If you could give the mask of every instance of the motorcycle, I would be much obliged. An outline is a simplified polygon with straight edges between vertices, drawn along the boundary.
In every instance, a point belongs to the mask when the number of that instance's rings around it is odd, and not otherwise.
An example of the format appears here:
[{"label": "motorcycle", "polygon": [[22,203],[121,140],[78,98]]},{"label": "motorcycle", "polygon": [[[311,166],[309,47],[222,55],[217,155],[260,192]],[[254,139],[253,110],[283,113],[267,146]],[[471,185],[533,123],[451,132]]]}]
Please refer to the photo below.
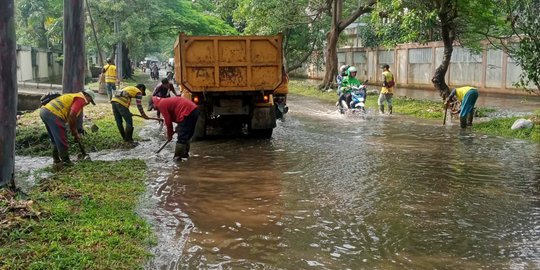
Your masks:
[{"label": "motorcycle", "polygon": [[150,74],[152,79],[154,80],[158,80],[159,78],[159,70],[151,70],[151,74]]},{"label": "motorcycle", "polygon": [[340,98],[340,99],[337,103],[338,110],[341,114],[352,113],[356,113],[360,112],[362,113],[366,113],[365,104],[367,93],[367,88],[364,84],[357,86],[351,86],[351,92],[345,96]]}]

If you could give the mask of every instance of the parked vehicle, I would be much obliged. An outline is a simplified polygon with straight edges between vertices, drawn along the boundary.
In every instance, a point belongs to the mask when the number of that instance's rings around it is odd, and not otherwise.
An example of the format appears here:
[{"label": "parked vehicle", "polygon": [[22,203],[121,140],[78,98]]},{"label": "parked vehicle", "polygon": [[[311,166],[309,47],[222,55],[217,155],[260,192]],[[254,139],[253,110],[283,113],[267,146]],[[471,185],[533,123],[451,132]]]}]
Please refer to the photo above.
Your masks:
[{"label": "parked vehicle", "polygon": [[176,81],[184,90],[184,96],[190,98],[198,105],[201,112],[197,125],[194,138],[202,138],[211,133],[220,134],[224,129],[236,128],[247,131],[251,136],[267,138],[271,137],[278,115],[283,119],[283,115],[287,112],[286,106],[287,86],[288,81],[283,69],[282,40],[281,34],[272,36],[189,36],[181,33],[176,41],[174,50],[175,58],[174,72]]}]

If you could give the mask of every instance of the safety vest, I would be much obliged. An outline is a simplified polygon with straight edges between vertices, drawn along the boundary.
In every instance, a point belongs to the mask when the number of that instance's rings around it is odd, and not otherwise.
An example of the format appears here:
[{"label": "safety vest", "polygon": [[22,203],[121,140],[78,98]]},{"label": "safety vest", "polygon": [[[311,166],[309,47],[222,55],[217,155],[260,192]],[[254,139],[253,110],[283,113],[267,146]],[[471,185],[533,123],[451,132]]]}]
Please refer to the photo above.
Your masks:
[{"label": "safety vest", "polygon": [[[384,76],[386,82],[389,82],[394,80],[394,78],[393,74],[389,71],[385,71],[381,74]],[[393,94],[394,90],[394,87],[385,87],[383,86],[381,90],[381,93],[388,94]]]},{"label": "safety vest", "polygon": [[475,88],[470,86],[466,86],[464,87],[456,88],[456,95],[457,99],[461,102],[466,94],[468,92],[473,89],[477,89]]},{"label": "safety vest", "polygon": [[104,66],[104,70],[106,70],[105,75],[105,82],[108,83],[116,83],[117,77],[116,66],[111,64],[107,64],[109,65]]},{"label": "safety vest", "polygon": [[86,98],[82,92],[78,92],[80,93],[64,94],[59,97],[54,99],[45,105],[44,107],[53,113],[53,114],[66,122],[68,121],[69,114],[74,100],[76,97],[82,98],[87,102]]},{"label": "safety vest", "polygon": [[138,94],[142,94],[141,90],[133,86],[129,86],[120,91],[124,92],[123,96],[120,97],[117,95],[110,100],[120,104],[125,107],[129,107],[130,106],[131,98],[135,98]]}]

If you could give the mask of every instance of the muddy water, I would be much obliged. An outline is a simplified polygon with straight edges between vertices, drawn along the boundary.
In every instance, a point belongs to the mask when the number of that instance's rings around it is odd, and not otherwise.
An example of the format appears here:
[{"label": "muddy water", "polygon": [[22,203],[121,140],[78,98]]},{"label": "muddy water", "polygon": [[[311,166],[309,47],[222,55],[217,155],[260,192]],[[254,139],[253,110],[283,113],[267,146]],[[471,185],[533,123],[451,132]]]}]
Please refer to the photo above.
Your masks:
[{"label": "muddy water", "polygon": [[[178,165],[168,162],[172,149],[168,148],[166,154],[146,158],[151,167],[149,192],[145,198],[146,206],[141,210],[154,224],[158,233],[158,245],[153,251],[156,257],[146,268],[151,269],[381,269],[485,268],[528,269],[540,268],[540,145],[486,136],[467,131],[462,133],[457,124],[441,127],[440,121],[422,121],[395,115],[390,117],[371,114],[364,118],[345,118],[335,113],[331,105],[292,97],[289,119],[277,127],[272,140],[218,139],[193,143],[191,160]],[[153,147],[158,148],[158,142],[151,142]]]}]

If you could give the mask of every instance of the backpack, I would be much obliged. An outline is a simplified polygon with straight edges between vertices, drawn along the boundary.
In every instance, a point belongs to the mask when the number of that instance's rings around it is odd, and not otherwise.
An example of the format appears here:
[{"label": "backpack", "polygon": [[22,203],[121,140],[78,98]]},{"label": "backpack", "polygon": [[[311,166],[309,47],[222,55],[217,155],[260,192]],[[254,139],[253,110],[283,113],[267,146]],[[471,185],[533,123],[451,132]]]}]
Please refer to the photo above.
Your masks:
[{"label": "backpack", "polygon": [[49,92],[40,97],[40,102],[42,106],[43,106],[47,104],[54,99],[62,95],[58,92]]}]

